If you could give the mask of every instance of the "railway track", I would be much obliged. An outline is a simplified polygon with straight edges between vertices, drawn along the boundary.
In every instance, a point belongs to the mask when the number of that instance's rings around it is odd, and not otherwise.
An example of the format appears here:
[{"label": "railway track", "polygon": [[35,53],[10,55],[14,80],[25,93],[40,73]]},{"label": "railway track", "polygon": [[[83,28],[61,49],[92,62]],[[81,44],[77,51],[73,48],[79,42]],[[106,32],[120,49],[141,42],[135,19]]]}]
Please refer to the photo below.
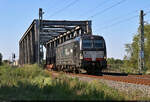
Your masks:
[{"label": "railway track", "polygon": [[[70,76],[77,77],[82,77],[98,79],[110,80],[120,82],[130,83],[135,84],[146,85],[150,86],[150,75],[131,75],[119,73],[103,73],[98,75],[94,75],[80,74],[67,73],[65,74]],[[55,75],[59,75],[59,72],[53,71],[52,72],[52,73],[55,77]]]},{"label": "railway track", "polygon": [[[117,89],[117,90],[127,94],[130,95],[132,95],[136,93],[136,95],[140,96],[141,97],[150,97],[150,75],[131,75],[119,73],[103,73],[99,75],[93,75],[81,74],[65,73],[63,71],[63,75],[64,74],[68,77],[74,78],[76,77],[81,81],[92,82],[90,81],[97,80],[99,82],[103,83],[108,86],[112,88]],[[49,71],[50,74],[51,72],[52,77],[62,77],[58,75],[60,75],[60,72],[53,71]]]}]

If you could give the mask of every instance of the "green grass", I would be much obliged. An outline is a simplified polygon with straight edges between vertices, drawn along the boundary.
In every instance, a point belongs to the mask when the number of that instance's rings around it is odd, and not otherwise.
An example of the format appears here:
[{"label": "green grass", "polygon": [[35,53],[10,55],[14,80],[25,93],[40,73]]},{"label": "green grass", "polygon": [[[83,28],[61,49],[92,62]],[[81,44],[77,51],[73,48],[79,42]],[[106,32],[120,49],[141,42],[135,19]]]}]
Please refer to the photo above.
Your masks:
[{"label": "green grass", "polygon": [[50,73],[46,72],[48,71],[43,70],[36,65],[25,65],[24,67],[18,68],[11,68],[11,67],[7,65],[2,65],[4,66],[0,66],[0,101],[3,100],[52,100],[131,100],[133,99],[127,96],[126,95],[126,94],[119,92],[116,90],[109,87],[108,86],[97,81],[93,81],[89,83],[85,82],[81,82],[78,78],[69,78],[62,74],[58,77],[56,78],[52,78]]}]

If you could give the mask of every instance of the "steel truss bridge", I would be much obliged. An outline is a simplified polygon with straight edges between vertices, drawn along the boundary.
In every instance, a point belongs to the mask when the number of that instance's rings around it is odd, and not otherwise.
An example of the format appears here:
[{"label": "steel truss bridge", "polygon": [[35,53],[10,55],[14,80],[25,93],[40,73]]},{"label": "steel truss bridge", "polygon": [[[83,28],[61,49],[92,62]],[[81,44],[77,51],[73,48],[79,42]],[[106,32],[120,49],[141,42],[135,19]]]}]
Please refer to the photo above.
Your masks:
[{"label": "steel truss bridge", "polygon": [[87,21],[77,21],[59,20],[44,20],[42,19],[42,15],[43,13],[41,7],[39,10],[39,19],[34,19],[33,21],[27,30],[23,35],[19,42],[19,63],[20,65],[27,64],[32,64],[36,63],[41,64],[43,59],[43,45],[46,49],[46,51],[49,51],[49,49],[57,46],[57,45],[62,43],[66,41],[74,38],[78,36],[80,36],[84,34],[92,34],[91,21],[85,20]]}]

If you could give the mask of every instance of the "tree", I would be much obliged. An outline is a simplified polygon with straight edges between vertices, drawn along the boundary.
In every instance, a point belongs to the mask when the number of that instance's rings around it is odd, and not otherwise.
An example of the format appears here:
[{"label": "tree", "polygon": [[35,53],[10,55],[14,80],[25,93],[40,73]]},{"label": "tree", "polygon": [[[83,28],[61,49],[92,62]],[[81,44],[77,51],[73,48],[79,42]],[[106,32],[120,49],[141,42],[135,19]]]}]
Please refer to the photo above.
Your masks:
[{"label": "tree", "polygon": [[113,57],[111,58],[107,58],[107,63],[110,64],[123,64],[123,61],[119,59],[114,59]]},{"label": "tree", "polygon": [[132,45],[130,44],[125,44],[125,50],[127,54],[125,57],[126,61],[128,58],[129,60],[132,55],[133,53]]},{"label": "tree", "polygon": [[118,59],[114,59],[113,57],[111,58],[107,58],[108,67],[109,69],[112,68],[110,69],[120,70],[120,69],[122,66],[124,62],[123,61],[123,60]]},{"label": "tree", "polygon": [[[124,64],[125,64],[126,67],[131,67],[129,68],[136,69],[137,71],[138,67],[138,63],[139,47],[139,34],[137,33],[133,38],[133,40],[131,44],[126,44],[125,46],[125,50],[127,54],[124,56],[124,60],[126,60]],[[146,69],[150,69],[150,24],[146,24],[144,27],[144,41],[145,39],[144,49],[145,53],[144,54],[145,65]]]},{"label": "tree", "polygon": [[145,55],[145,67],[148,69],[150,69],[150,24],[148,24],[146,25],[144,31],[145,29],[145,49],[144,47]]},{"label": "tree", "polygon": [[107,58],[107,63],[110,64],[114,64],[115,60],[113,57],[111,58]]}]

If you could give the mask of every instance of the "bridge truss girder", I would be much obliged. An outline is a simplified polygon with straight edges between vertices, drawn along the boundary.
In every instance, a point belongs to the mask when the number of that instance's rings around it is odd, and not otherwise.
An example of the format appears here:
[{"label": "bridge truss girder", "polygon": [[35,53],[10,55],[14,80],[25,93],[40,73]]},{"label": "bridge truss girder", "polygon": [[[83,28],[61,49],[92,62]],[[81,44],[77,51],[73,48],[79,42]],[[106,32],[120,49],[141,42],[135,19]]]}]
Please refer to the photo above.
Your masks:
[{"label": "bridge truss girder", "polygon": [[54,42],[54,47],[55,47],[59,44],[64,42],[67,40],[72,39],[80,35],[85,34],[92,34],[91,23],[91,21],[77,21],[55,20],[39,20],[35,19],[27,30],[24,34],[19,42],[19,63],[22,64],[28,64],[39,63],[40,65],[42,58],[43,60],[43,46],[45,46],[47,51],[48,51],[49,47],[47,46],[51,46]]}]

